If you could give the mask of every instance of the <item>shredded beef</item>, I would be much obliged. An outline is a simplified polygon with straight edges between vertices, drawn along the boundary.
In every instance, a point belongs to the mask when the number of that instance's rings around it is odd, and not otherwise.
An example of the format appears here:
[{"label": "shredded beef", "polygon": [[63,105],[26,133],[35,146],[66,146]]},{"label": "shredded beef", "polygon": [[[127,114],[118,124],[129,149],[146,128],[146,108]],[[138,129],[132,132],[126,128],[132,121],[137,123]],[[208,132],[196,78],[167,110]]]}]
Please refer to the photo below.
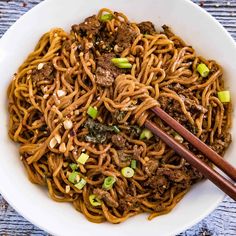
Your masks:
[{"label": "shredded beef", "polygon": [[119,159],[121,162],[125,162],[130,161],[131,157],[131,156],[127,154],[122,150],[117,150],[117,152]]},{"label": "shredded beef", "polygon": [[72,30],[80,34],[87,36],[94,35],[98,33],[101,27],[101,25],[99,21],[96,16],[96,14],[85,19],[85,21],[78,25],[74,25],[72,26]]},{"label": "shredded beef", "polygon": [[223,155],[225,151],[228,147],[230,144],[232,140],[231,134],[226,132],[226,133],[221,134],[220,136],[215,138],[215,142],[211,145],[211,148],[216,152],[221,155]]},{"label": "shredded beef", "polygon": [[140,158],[143,151],[143,147],[142,146],[138,147],[137,145],[134,145],[133,150],[134,151],[133,155],[133,159],[138,160],[140,159],[138,158]]},{"label": "shredded beef", "polygon": [[54,78],[50,75],[52,75],[54,68],[52,63],[50,62],[44,64],[42,69],[37,69],[37,68],[32,70],[32,80],[38,82],[44,80],[51,80]]},{"label": "shredded beef", "polygon": [[98,188],[96,189],[94,189],[93,193],[100,199],[105,201],[106,204],[111,207],[117,208],[119,206],[118,202],[115,201],[115,199],[113,199],[109,192],[106,191]]},{"label": "shredded beef", "polygon": [[159,176],[155,175],[157,176],[153,176],[149,178],[148,179],[144,184],[144,185],[149,187],[157,191],[161,194],[163,194],[165,190],[169,188],[169,182],[166,177],[162,175]]},{"label": "shredded beef", "polygon": [[148,21],[144,21],[146,22],[142,22],[139,24],[138,25],[139,28],[141,33],[144,34],[155,34],[156,32],[155,28],[152,22]]},{"label": "shredded beef", "polygon": [[188,178],[185,172],[181,171],[183,170],[176,169],[162,168],[158,168],[156,174],[157,175],[163,175],[165,176],[170,180],[174,182],[180,182],[185,179]]},{"label": "shredded beef", "polygon": [[96,83],[102,86],[106,87],[110,87],[113,83],[116,77],[121,74],[124,73],[124,70],[120,69],[114,65],[111,61],[112,57],[113,58],[117,56],[113,53],[105,53],[97,59],[96,81]]},{"label": "shredded beef", "polygon": [[116,40],[115,41],[119,47],[121,47],[123,50],[128,47],[132,44],[137,35],[137,33],[133,27],[130,24],[126,23],[122,23],[120,27],[118,28],[116,36]]},{"label": "shredded beef", "polygon": [[179,102],[171,98],[162,96],[162,97],[159,98],[159,102],[161,106],[162,109],[166,111],[169,115],[176,119],[179,123],[183,124],[187,122],[188,122],[188,120],[186,116],[182,111],[181,106]]},{"label": "shredded beef", "polygon": [[118,134],[114,135],[112,135],[112,139],[111,139],[113,144],[118,148],[120,149],[124,148],[126,143],[126,139],[122,136]]},{"label": "shredded beef", "polygon": [[101,29],[99,35],[96,36],[95,42],[95,46],[99,51],[104,52],[109,52],[113,50],[115,42],[115,34],[110,34],[110,33],[105,27]]},{"label": "shredded beef", "polygon": [[138,207],[141,204],[138,202],[138,198],[132,196],[128,194],[124,197],[126,198],[121,198],[119,201],[119,208],[123,211],[128,211]]},{"label": "shredded beef", "polygon": [[151,176],[149,175],[154,175],[156,171],[159,166],[159,165],[158,161],[154,160],[149,160],[146,164],[145,170],[148,175]]},{"label": "shredded beef", "polygon": [[112,85],[114,81],[114,77],[112,73],[108,70],[105,69],[101,67],[98,67],[96,71],[96,83],[100,85],[105,87],[109,87],[112,86]]}]

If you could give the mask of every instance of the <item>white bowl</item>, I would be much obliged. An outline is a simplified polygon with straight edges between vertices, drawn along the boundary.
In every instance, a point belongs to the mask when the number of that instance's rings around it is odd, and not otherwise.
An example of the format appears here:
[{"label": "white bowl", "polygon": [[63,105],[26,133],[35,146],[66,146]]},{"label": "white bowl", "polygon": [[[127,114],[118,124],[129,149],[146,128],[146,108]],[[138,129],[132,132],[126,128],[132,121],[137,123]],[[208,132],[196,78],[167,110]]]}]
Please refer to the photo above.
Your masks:
[{"label": "white bowl", "polygon": [[[92,234],[98,236],[110,235],[114,236],[143,235],[174,235],[190,227],[199,221],[213,210],[223,198],[224,194],[208,181],[195,185],[192,189],[176,207],[171,213],[157,218],[151,221],[147,221],[147,214],[142,214],[132,218],[121,224],[113,225],[106,223],[96,225],[89,222],[69,204],[63,203],[56,203],[49,198],[47,192],[38,186],[31,184],[27,178],[26,173],[19,159],[18,150],[15,144],[10,141],[7,134],[7,104],[6,95],[7,87],[14,73],[27,55],[34,47],[40,36],[53,27],[61,27],[69,31],[71,25],[81,21],[86,17],[96,13],[100,8],[105,7],[124,12],[131,20],[137,22],[147,20],[154,22],[158,29],[163,23],[168,25],[200,54],[208,58],[216,59],[223,67],[226,80],[234,96],[236,92],[235,80],[236,68],[235,64],[236,58],[236,49],[234,41],[218,22],[198,6],[187,0],[118,0],[114,1],[108,0],[46,0],[30,11],[14,24],[3,37],[0,42],[0,102],[2,109],[0,116],[0,128],[1,132],[0,139],[0,191],[6,199],[17,211],[34,224],[54,235],[80,235],[87,236]],[[232,144],[226,155],[227,160],[235,164],[236,159],[232,153],[236,150],[235,143]],[[231,132],[235,134],[235,127]]]}]

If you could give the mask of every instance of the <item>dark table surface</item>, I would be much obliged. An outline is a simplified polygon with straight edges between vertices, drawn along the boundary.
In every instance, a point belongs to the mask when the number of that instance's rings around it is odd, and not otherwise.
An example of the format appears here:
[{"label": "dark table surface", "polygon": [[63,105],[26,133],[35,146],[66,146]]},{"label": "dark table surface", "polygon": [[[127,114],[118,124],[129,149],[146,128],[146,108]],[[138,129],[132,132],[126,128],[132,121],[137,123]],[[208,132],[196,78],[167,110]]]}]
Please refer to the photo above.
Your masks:
[{"label": "dark table surface", "polygon": [[[200,235],[229,236],[236,236],[236,203],[228,197],[226,197],[216,210],[196,225],[181,234],[181,236],[196,236]],[[49,234],[41,230],[26,220],[13,209],[0,195],[0,235],[40,235],[45,236]],[[236,0],[212,0],[204,1],[194,0],[194,2],[202,7],[215,17],[225,27],[236,41]],[[17,0],[0,0],[0,36],[2,36],[7,29],[22,15],[43,0],[28,0],[23,1]]]}]

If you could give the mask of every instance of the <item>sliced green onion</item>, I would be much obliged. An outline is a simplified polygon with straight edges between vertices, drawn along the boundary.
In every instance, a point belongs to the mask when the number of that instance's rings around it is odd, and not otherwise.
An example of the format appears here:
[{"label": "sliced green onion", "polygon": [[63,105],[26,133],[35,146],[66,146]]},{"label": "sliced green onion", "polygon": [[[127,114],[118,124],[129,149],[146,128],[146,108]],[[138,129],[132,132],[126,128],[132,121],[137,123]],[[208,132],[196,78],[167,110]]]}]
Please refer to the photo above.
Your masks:
[{"label": "sliced green onion", "polygon": [[74,186],[80,190],[86,185],[86,180],[82,178],[78,183],[74,185]]},{"label": "sliced green onion", "polygon": [[90,106],[89,107],[87,111],[87,113],[91,118],[95,119],[97,117],[98,113],[98,112],[97,108]]},{"label": "sliced green onion", "polygon": [[136,160],[132,160],[131,163],[131,167],[132,169],[136,169],[137,165],[137,161]]},{"label": "sliced green onion", "polygon": [[89,158],[89,155],[85,153],[81,153],[81,154],[77,160],[77,162],[83,165],[86,163]]},{"label": "sliced green onion", "polygon": [[68,178],[69,181],[74,184],[79,182],[80,178],[79,173],[75,171],[74,171],[71,173],[70,174]]},{"label": "sliced green onion", "polygon": [[230,102],[231,98],[230,97],[230,92],[228,91],[220,91],[219,93],[218,91],[218,96],[219,100],[223,103],[226,103]]},{"label": "sliced green onion", "polygon": [[97,198],[97,196],[93,194],[89,196],[89,200],[91,204],[91,205],[97,207],[95,206],[100,206],[101,204],[101,200]]},{"label": "sliced green onion", "polygon": [[117,66],[119,68],[125,69],[129,69],[132,68],[132,64],[128,63],[118,63],[114,65]]},{"label": "sliced green onion", "polygon": [[113,185],[116,181],[115,177],[111,176],[108,176],[110,177],[105,178],[104,182],[102,186],[105,190],[110,190],[111,189]]},{"label": "sliced green onion", "polygon": [[113,15],[111,14],[105,14],[100,17],[100,21],[105,22],[109,21],[113,19]]},{"label": "sliced green onion", "polygon": [[145,138],[149,140],[152,136],[153,138],[153,135],[151,131],[145,128],[140,135],[140,140],[146,139]]},{"label": "sliced green onion", "polygon": [[174,134],[174,139],[181,143],[183,143],[184,140],[182,136],[181,136],[177,133]]},{"label": "sliced green onion", "polygon": [[77,164],[73,163],[71,165],[70,163],[70,167],[74,172],[77,168]]},{"label": "sliced green onion", "polygon": [[199,72],[202,77],[207,77],[210,71],[208,67],[203,63],[200,63],[197,67],[197,71]]},{"label": "sliced green onion", "polygon": [[113,129],[115,133],[120,133],[120,128],[119,130],[118,126],[113,126]]},{"label": "sliced green onion", "polygon": [[117,64],[123,63],[127,63],[130,61],[126,58],[113,58],[111,59],[112,63]]},{"label": "sliced green onion", "polygon": [[134,173],[134,170],[132,168],[128,167],[123,167],[125,168],[122,168],[121,172],[124,177],[129,178],[133,177]]}]

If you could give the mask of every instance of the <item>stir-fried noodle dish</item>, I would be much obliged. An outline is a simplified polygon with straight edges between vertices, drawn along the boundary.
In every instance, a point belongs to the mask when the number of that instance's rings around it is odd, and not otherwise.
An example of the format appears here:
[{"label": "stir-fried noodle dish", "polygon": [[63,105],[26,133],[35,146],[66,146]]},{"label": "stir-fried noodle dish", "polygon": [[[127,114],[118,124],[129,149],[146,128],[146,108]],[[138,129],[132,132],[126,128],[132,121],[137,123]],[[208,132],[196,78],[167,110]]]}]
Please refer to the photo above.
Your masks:
[{"label": "stir-fried noodle dish", "polygon": [[19,149],[20,156],[31,182],[46,187],[52,199],[59,202],[69,202],[90,221],[98,223],[106,221],[113,223],[119,223],[134,215],[145,212],[149,213],[149,219],[170,212],[194,184],[203,178],[202,174],[190,165],[150,131],[144,128],[145,119],[149,119],[207,163],[212,165],[204,156],[149,110],[157,105],[222,156],[231,142],[230,130],[232,109],[229,91],[225,90],[222,69],[216,62],[196,55],[194,49],[177,36],[166,25],[157,31],[151,22],[131,23],[123,13],[114,12],[108,9],[101,9],[98,14],[86,18],[84,22],[72,26],[70,34],[59,28],[53,29],[42,36],[34,50],[27,58],[14,76],[8,90],[9,124],[9,136],[15,142],[20,144]]}]

